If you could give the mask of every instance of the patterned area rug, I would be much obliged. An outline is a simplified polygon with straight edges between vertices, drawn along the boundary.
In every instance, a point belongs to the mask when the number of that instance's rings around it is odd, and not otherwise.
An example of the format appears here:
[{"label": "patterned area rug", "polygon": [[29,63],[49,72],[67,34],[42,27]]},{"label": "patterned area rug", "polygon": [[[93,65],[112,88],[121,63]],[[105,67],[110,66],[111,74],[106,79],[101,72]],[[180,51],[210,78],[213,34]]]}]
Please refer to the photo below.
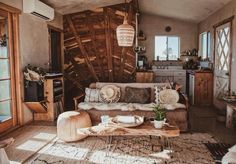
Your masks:
[{"label": "patterned area rug", "polygon": [[147,136],[139,137],[90,137],[78,142],[72,143],[65,143],[59,140],[54,141],[50,146],[38,153],[36,157],[29,163],[36,164],[65,164],[86,163],[119,164],[123,164],[164,163],[173,163],[206,164],[214,163],[209,151],[205,146],[204,143],[209,142],[216,143],[216,141],[213,137],[208,134],[204,133],[195,133],[191,134],[182,134],[178,137],[169,139],[167,152],[173,151],[169,155],[170,159],[165,153],[160,153],[159,137],[151,138]]}]

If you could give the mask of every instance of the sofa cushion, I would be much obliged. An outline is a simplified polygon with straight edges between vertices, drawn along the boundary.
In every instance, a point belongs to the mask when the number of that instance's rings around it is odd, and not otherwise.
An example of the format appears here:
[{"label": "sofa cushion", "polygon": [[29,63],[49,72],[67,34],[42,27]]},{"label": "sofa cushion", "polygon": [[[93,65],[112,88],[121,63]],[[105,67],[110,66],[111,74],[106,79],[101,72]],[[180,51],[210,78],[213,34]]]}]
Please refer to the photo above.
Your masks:
[{"label": "sofa cushion", "polygon": [[121,93],[120,92],[120,88],[114,85],[105,85],[107,86],[103,86],[100,91],[100,95],[102,102],[107,103],[115,103],[119,101]]},{"label": "sofa cushion", "polygon": [[235,164],[236,162],[236,153],[234,152],[229,152],[225,154],[222,159],[221,163],[224,164],[232,164],[230,163]]},{"label": "sofa cushion", "polygon": [[125,102],[128,103],[137,103],[146,104],[151,102],[151,88],[140,88],[126,87],[125,90]]},{"label": "sofa cushion", "polygon": [[101,102],[100,93],[100,89],[96,89],[86,88],[85,91],[85,97],[84,101],[87,102]]},{"label": "sofa cushion", "polygon": [[232,146],[230,149],[229,147],[229,152],[233,152],[236,153],[236,145]]},{"label": "sofa cushion", "polygon": [[[155,86],[156,86],[160,88],[171,88],[171,87],[170,83],[112,83],[100,82],[96,82],[95,87],[99,89],[106,85],[112,84],[110,85],[115,85],[120,88],[121,88],[121,97],[119,101],[120,102],[125,102],[125,89],[126,87],[141,88],[151,88],[151,102],[155,102]],[[91,84],[90,87],[94,87],[94,84]]]},{"label": "sofa cushion", "polygon": [[160,103],[169,104],[174,104],[178,102],[179,100],[179,94],[176,90],[170,89],[165,89],[159,92],[159,99]]}]

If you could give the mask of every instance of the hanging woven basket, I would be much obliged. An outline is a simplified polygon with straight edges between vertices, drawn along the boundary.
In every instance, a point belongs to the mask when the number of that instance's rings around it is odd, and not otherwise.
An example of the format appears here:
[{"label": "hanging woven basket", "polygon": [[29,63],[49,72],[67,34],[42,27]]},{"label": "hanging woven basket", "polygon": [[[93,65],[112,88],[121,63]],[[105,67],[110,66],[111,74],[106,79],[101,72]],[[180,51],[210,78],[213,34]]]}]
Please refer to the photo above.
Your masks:
[{"label": "hanging woven basket", "polygon": [[129,47],[133,46],[133,42],[135,33],[135,31],[133,27],[134,26],[129,25],[126,18],[125,17],[123,24],[118,26],[116,30],[118,45],[124,47]]}]

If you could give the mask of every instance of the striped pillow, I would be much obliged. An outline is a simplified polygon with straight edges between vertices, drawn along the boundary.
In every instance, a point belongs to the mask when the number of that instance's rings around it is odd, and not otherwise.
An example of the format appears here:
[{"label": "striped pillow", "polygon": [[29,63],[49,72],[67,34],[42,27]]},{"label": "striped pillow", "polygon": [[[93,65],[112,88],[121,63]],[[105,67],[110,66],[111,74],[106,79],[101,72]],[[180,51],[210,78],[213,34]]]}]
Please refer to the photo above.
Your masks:
[{"label": "striped pillow", "polygon": [[100,93],[100,89],[96,89],[86,88],[85,91],[85,100],[83,101],[88,102],[101,102]]}]

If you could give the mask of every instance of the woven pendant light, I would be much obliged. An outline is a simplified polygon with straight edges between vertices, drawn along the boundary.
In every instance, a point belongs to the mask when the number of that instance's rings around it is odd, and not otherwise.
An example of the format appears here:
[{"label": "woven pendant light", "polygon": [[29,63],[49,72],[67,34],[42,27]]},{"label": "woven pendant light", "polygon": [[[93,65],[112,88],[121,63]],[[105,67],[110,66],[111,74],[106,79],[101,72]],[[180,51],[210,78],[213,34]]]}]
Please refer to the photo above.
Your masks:
[{"label": "woven pendant light", "polygon": [[[127,18],[127,14],[125,12],[125,16],[124,19],[123,24],[118,26],[116,30],[117,39],[118,41],[118,45],[124,47],[129,47],[133,46],[133,42],[135,33],[134,27],[128,24]],[[126,2],[125,0],[125,4],[127,4]]]}]

